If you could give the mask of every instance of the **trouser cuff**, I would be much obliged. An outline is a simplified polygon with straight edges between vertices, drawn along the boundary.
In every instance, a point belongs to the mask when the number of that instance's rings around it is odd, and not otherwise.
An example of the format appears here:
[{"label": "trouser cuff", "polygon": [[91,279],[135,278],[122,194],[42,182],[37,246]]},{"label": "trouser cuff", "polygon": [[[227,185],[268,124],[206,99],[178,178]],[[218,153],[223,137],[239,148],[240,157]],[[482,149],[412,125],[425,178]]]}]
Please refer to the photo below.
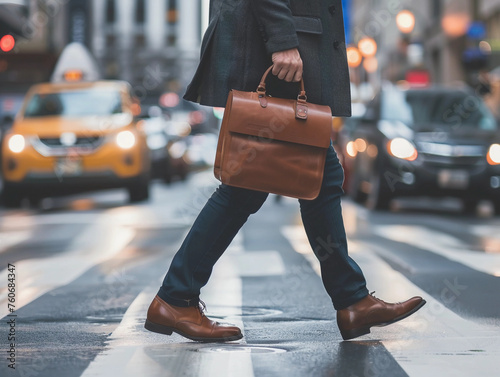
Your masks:
[{"label": "trouser cuff", "polygon": [[333,305],[336,310],[339,310],[344,309],[356,303],[367,296],[368,296],[369,293],[366,287],[364,287],[356,292],[354,295],[348,297],[348,298],[340,300],[333,300],[332,298]]},{"label": "trouser cuff", "polygon": [[180,307],[197,307],[199,304],[199,297],[193,297],[189,299],[185,299],[173,298],[166,294],[166,293],[163,287],[160,287],[160,288],[157,294],[160,298],[170,305]]}]

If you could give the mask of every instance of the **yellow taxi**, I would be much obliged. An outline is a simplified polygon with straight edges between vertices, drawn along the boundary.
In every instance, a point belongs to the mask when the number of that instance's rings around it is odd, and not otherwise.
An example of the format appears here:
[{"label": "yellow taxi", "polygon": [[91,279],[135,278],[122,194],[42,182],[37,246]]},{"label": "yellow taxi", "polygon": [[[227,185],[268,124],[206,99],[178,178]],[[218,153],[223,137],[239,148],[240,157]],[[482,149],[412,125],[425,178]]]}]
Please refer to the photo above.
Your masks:
[{"label": "yellow taxi", "polygon": [[25,196],[34,202],[44,197],[107,188],[127,188],[131,202],[146,200],[149,196],[150,159],[145,133],[137,125],[136,116],[140,108],[132,96],[130,84],[120,81],[82,81],[78,71],[67,71],[66,81],[34,85],[29,91],[11,129],[5,137],[2,147],[3,201],[5,206],[14,207],[19,206]]}]

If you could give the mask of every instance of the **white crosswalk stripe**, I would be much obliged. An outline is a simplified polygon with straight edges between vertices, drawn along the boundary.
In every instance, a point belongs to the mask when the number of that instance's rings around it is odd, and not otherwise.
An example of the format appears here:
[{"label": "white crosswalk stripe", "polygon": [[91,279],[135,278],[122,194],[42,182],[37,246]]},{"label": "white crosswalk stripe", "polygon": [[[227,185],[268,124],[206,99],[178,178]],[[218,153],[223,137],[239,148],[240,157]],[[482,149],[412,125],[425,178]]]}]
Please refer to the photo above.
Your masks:
[{"label": "white crosswalk stripe", "polygon": [[[119,326],[111,335],[109,343],[110,350],[98,356],[87,369],[81,377],[106,377],[112,375],[119,375],[124,377],[142,375],[146,369],[148,377],[152,377],[169,375],[176,376],[172,369],[179,364],[183,368],[182,375],[187,377],[203,375],[209,377],[231,377],[237,375],[243,377],[254,377],[250,352],[246,352],[244,347],[240,348],[243,352],[224,352],[224,345],[218,346],[188,342],[175,333],[171,337],[146,331],[143,326],[147,309],[161,282],[161,279],[154,288],[148,288],[139,295],[129,308]],[[242,251],[241,237],[236,237],[226,254],[216,266],[209,284],[204,288],[203,295],[211,315],[236,325],[244,331],[242,319],[242,284],[238,266],[240,257],[245,254]],[[175,360],[163,357],[161,353],[172,354],[172,347],[179,349]],[[186,353],[191,360],[192,369],[182,365],[182,360]],[[233,348],[236,344],[242,345],[246,343],[244,337],[241,341],[231,343]],[[218,347],[220,352],[204,352]],[[261,259],[252,263],[261,263]]]},{"label": "white crosswalk stripe", "polygon": [[[135,231],[127,227],[116,226],[111,217],[102,216],[88,227],[74,240],[68,250],[61,254],[50,258],[22,260],[16,263],[17,273],[17,283],[16,311],[47,292],[69,283],[95,265],[111,258],[117,254],[133,239]],[[8,314],[7,297],[8,292],[6,288],[0,292],[0,316],[2,317]],[[6,268],[0,272],[0,281],[7,281],[8,270]]]},{"label": "white crosswalk stripe", "polygon": [[462,241],[448,234],[421,226],[411,225],[380,225],[374,227],[374,232],[381,236],[394,241],[405,243],[430,251],[480,271],[496,276],[500,276],[500,253],[486,253],[481,250],[471,250],[466,247]]},{"label": "white crosswalk stripe", "polygon": [[[376,291],[378,296],[387,301],[399,301],[415,295],[424,296],[428,304],[416,314],[383,330],[372,329],[373,334],[366,338],[377,338],[383,333],[383,344],[409,376],[456,376],[458,371],[465,376],[474,375],[493,376],[500,353],[500,330],[496,327],[483,325],[464,319],[445,307],[441,303],[413,284],[398,272],[395,271],[372,251],[370,245],[350,240],[350,253],[363,270],[370,289]],[[282,232],[289,240],[296,251],[306,256],[316,272],[320,273],[319,263],[311,251],[306,251],[307,237],[302,226],[283,227]],[[479,352],[481,357],[481,362],[474,358],[468,358],[463,355],[476,355]],[[401,334],[407,334],[402,340]]]},{"label": "white crosswalk stripe", "polygon": [[[393,269],[373,251],[376,246],[350,239],[350,253],[363,269],[371,290],[376,290],[377,296],[389,301],[398,301],[414,295],[422,295],[429,303],[416,314],[401,322],[383,329],[375,329],[364,340],[384,339],[382,343],[409,376],[437,375],[444,376],[469,375],[493,376],[500,353],[500,331],[495,327],[464,319],[424,292],[401,274]],[[199,197],[173,206],[160,205],[153,208],[116,208],[100,214],[52,214],[13,219],[0,225],[0,252],[30,238],[33,226],[43,224],[80,223],[87,226],[65,252],[45,259],[28,259],[16,263],[19,272],[18,309],[45,293],[73,281],[94,266],[118,256],[141,228],[162,228],[174,225],[191,223],[207,196],[205,190],[199,190]],[[222,345],[192,343],[175,334],[169,337],[145,331],[143,326],[148,306],[164,276],[158,276],[153,284],[140,293],[129,307],[120,324],[109,337],[107,350],[98,355],[85,371],[83,377],[96,377],[114,375],[129,376],[146,375],[150,377],[171,375],[221,377],[229,376],[254,377],[252,354],[244,337],[241,341]],[[244,331],[243,315],[243,278],[280,276],[286,274],[286,266],[279,252],[272,250],[246,251],[242,236],[238,235],[216,266],[209,284],[203,290],[203,298],[209,309],[208,315],[237,325]],[[500,276],[500,254],[486,253],[464,247],[460,240],[443,232],[417,225],[379,225],[374,228],[377,235],[424,249],[491,275]],[[282,233],[296,251],[306,258],[316,273],[320,274],[319,263],[312,252],[303,227],[298,225],[280,228]],[[500,235],[491,227],[480,225],[472,227],[473,234],[489,239],[493,248],[500,242]],[[0,314],[5,315],[6,291],[0,291]],[[0,271],[0,281],[6,281],[7,270]],[[202,176],[208,183],[213,184],[211,177]],[[185,362],[194,367],[185,370]],[[407,270],[411,272],[413,267],[407,265]],[[388,258],[397,258],[393,253]],[[346,222],[352,221],[347,215]]]},{"label": "white crosswalk stripe", "polygon": [[[17,310],[31,302],[45,293],[69,283],[94,266],[116,256],[134,238],[136,231],[142,228],[164,228],[172,226],[185,226],[191,224],[215,185],[213,174],[204,173],[192,176],[198,185],[193,191],[189,201],[185,200],[186,195],[184,187],[180,186],[168,191],[169,200],[162,200],[165,193],[160,191],[158,200],[159,204],[153,207],[116,207],[100,213],[82,213],[74,214],[65,212],[51,214],[35,215],[21,211],[12,214],[7,218],[0,219],[0,238],[0,253],[31,238],[35,227],[40,226],[68,224],[81,225],[84,230],[62,254],[48,258],[35,258],[22,260],[16,263],[17,275],[17,289],[16,306]],[[0,317],[8,314],[7,302],[8,294],[7,287],[0,286]],[[0,271],[0,281],[7,281],[7,266],[1,266],[5,268]],[[52,233],[49,238],[53,241],[58,237],[58,233]]]},{"label": "white crosswalk stripe", "polygon": [[16,231],[4,231],[0,233],[0,253],[24,241],[29,239],[31,236],[31,232],[23,230],[18,230]]}]

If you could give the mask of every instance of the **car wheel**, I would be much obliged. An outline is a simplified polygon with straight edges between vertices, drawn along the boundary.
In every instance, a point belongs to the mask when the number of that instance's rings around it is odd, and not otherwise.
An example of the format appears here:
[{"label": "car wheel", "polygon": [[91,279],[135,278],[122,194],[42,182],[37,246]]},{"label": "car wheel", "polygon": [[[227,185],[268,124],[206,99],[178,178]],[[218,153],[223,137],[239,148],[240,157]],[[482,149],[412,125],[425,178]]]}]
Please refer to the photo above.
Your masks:
[{"label": "car wheel", "polygon": [[162,170],[161,177],[164,183],[168,184],[172,183],[173,177],[174,175],[172,166],[170,160],[166,160],[164,165],[162,166]]},{"label": "car wheel", "polygon": [[493,200],[494,211],[496,216],[500,216],[500,200]]},{"label": "car wheel", "polygon": [[149,179],[145,178],[146,177],[141,177],[138,181],[128,188],[129,198],[129,202],[133,203],[145,201],[149,199],[150,194],[150,190]]},{"label": "car wheel", "polygon": [[181,168],[179,173],[179,177],[181,181],[185,181],[187,179],[188,173],[187,168]]},{"label": "car wheel", "polygon": [[463,205],[462,210],[464,214],[470,215],[474,215],[477,213],[477,209],[478,201],[473,199],[465,199],[462,201]]},{"label": "car wheel", "polygon": [[378,173],[374,173],[370,181],[370,192],[367,199],[366,204],[367,208],[374,210],[388,210],[390,206],[391,198],[391,193],[389,187],[382,174]]},{"label": "car wheel", "polygon": [[40,208],[41,202],[43,198],[39,196],[30,195],[28,198],[29,200],[30,207],[33,208],[37,209]]},{"label": "car wheel", "polygon": [[174,170],[169,163],[164,168],[162,174],[162,178],[164,183],[169,184],[171,184],[175,175],[174,172]]},{"label": "car wheel", "polygon": [[7,184],[4,183],[4,186],[2,192],[2,201],[3,205],[7,208],[20,208],[23,200],[24,196],[23,194],[19,192],[19,190],[12,187]]}]

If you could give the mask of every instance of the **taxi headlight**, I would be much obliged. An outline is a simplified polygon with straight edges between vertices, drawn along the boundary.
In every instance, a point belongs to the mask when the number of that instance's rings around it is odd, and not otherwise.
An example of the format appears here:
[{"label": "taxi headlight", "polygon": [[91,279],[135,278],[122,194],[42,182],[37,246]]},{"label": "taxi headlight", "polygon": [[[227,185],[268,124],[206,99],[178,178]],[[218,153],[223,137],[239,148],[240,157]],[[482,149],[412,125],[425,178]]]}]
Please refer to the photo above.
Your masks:
[{"label": "taxi headlight", "polygon": [[389,141],[388,146],[388,150],[391,155],[397,158],[403,159],[409,161],[413,161],[417,159],[418,153],[414,145],[409,141],[403,138],[396,138]]},{"label": "taxi headlight", "polygon": [[8,142],[8,146],[10,150],[14,153],[19,153],[23,151],[26,145],[25,139],[22,135],[16,134],[12,136],[11,136]]},{"label": "taxi headlight", "polygon": [[487,157],[488,163],[491,165],[496,165],[500,164],[500,144],[494,144],[490,146]]},{"label": "taxi headlight", "polygon": [[135,135],[130,131],[122,131],[117,134],[116,138],[116,142],[119,147],[123,149],[129,149],[133,147],[135,145],[136,141]]}]

